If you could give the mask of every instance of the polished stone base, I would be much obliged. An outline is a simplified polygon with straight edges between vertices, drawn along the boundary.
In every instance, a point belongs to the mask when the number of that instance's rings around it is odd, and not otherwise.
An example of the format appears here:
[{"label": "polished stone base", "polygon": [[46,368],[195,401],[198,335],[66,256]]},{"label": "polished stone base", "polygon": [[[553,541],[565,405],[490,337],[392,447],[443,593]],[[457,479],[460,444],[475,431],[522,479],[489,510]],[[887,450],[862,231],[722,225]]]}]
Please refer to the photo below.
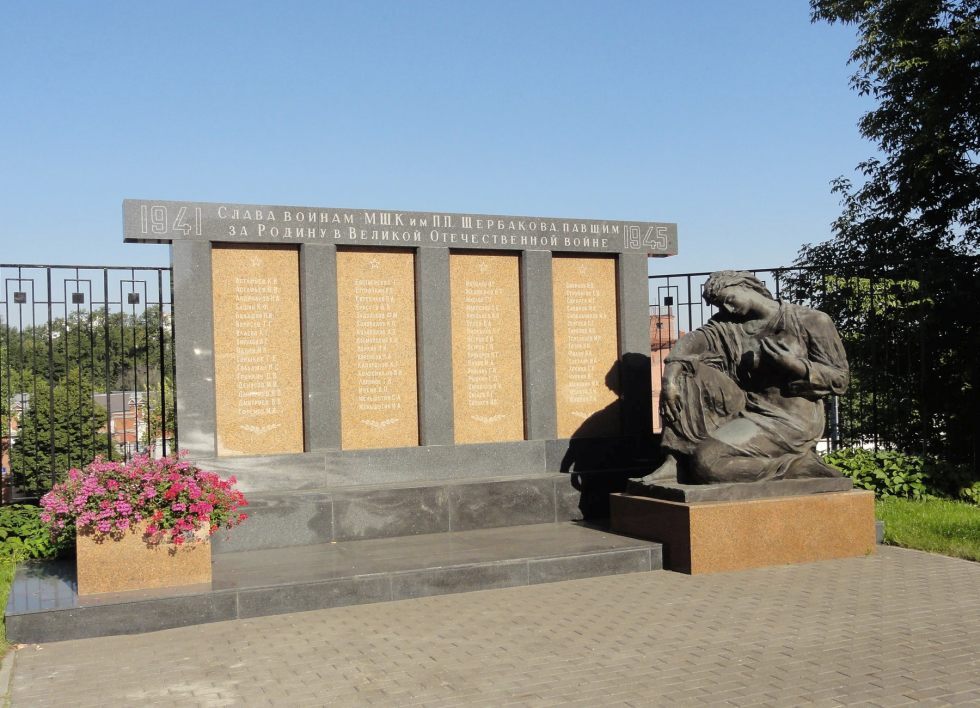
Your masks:
[{"label": "polished stone base", "polygon": [[224,476],[234,475],[238,481],[238,488],[246,493],[298,490],[336,489],[369,485],[390,485],[427,484],[439,482],[485,481],[504,476],[556,474],[573,466],[575,471],[633,471],[639,477],[649,467],[655,436],[636,437],[549,439],[462,445],[440,445],[362,450],[329,450],[286,455],[207,457],[193,456],[192,461],[203,469],[214,471]]},{"label": "polished stone base", "polygon": [[221,532],[212,539],[215,553],[285,547],[342,541],[363,540],[577,520],[582,518],[579,508],[580,493],[572,487],[570,474],[544,475],[406,484],[397,484],[286,492],[258,492],[249,494],[248,520],[229,533]]},{"label": "polished stone base", "polygon": [[526,585],[613,574],[648,571],[662,568],[661,544],[619,536],[582,525],[567,522],[299,546],[290,548],[223,553],[214,556],[212,584],[148,591],[138,591],[78,597],[74,562],[32,562],[19,566],[6,609],[7,639],[15,643],[33,643],[152,631],[218,621],[461,592]]},{"label": "polished stone base", "polygon": [[172,544],[148,545],[142,540],[147,524],[144,520],[116,538],[98,538],[89,530],[80,530],[76,537],[77,592],[82,595],[209,583],[212,577],[211,546],[207,539],[207,529],[202,529],[198,535],[199,541],[178,546]]},{"label": "polished stone base", "polygon": [[646,484],[638,480],[631,480],[626,491],[630,495],[684,502],[715,501],[730,501],[848,491],[853,488],[853,481],[847,477],[826,477],[822,478],[778,480],[766,480],[757,482],[706,484],[682,484],[675,482],[667,482]]},{"label": "polished stone base", "polygon": [[862,490],[801,496],[722,502],[679,502],[622,494],[611,494],[612,531],[664,543],[664,565],[668,569],[691,574],[709,573],[866,555],[874,552],[876,537],[873,492]]}]

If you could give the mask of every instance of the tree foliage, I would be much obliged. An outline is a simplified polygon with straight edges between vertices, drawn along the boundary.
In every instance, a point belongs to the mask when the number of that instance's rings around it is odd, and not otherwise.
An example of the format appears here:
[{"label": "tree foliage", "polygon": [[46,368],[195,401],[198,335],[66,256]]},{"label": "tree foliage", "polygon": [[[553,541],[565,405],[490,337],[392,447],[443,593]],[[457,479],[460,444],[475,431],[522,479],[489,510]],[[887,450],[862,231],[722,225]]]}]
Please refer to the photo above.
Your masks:
[{"label": "tree foliage", "polygon": [[51,388],[46,381],[36,382],[36,390],[26,411],[21,415],[19,432],[10,449],[10,457],[14,483],[24,494],[36,495],[48,489],[56,477],[60,478],[69,468],[86,464],[99,454],[106,454],[109,450],[106,429],[106,412],[94,403],[92,385],[76,367],[67,373],[66,378]]},{"label": "tree foliage", "polygon": [[812,20],[856,25],[859,41],[849,60],[857,67],[850,83],[860,94],[875,98],[877,105],[859,120],[861,135],[876,143],[881,153],[857,165],[865,181],[855,188],[846,178],[838,178],[833,189],[843,197],[844,210],[834,230],[851,241],[856,256],[931,258],[937,249],[970,252],[980,245],[980,0],[811,0]]},{"label": "tree foliage", "polygon": [[[138,313],[108,312],[104,309],[77,309],[60,318],[19,328],[0,323],[0,418],[5,446],[10,444],[10,465],[18,492],[32,496],[49,488],[52,480],[72,466],[86,465],[97,453],[121,457],[124,450],[109,445],[107,411],[95,405],[92,394],[116,391],[143,392],[150,409],[142,413],[145,421],[139,428],[141,447],[151,446],[164,432],[162,405],[166,405],[166,433],[171,439],[175,424],[172,347],[169,323],[163,321],[160,308],[151,306]],[[13,397],[24,397],[28,404],[26,410],[12,414],[9,406]]]},{"label": "tree foliage", "polygon": [[49,380],[63,380],[72,366],[81,368],[98,391],[117,390],[144,390],[160,382],[161,375],[160,364],[162,359],[164,376],[173,379],[172,359],[168,356],[161,357],[161,351],[168,352],[170,343],[169,326],[164,326],[163,342],[160,336],[161,315],[158,307],[151,306],[136,316],[120,312],[108,313],[103,309],[74,311],[63,317],[17,330],[9,327],[3,338],[7,344],[5,353],[11,369],[29,372]]},{"label": "tree foliage", "polygon": [[[811,0],[812,20],[849,24],[857,29],[857,45],[851,54],[853,89],[875,100],[875,107],[860,118],[859,131],[876,145],[878,153],[857,165],[862,180],[857,184],[842,176],[831,184],[842,201],[842,213],[833,224],[833,239],[802,247],[796,263],[842,278],[835,288],[829,288],[815,305],[828,312],[848,334],[849,355],[857,372],[857,395],[869,399],[861,425],[886,431],[888,444],[914,453],[919,448],[976,464],[977,437],[980,330],[980,161],[980,0]],[[889,396],[895,405],[878,405]]]}]

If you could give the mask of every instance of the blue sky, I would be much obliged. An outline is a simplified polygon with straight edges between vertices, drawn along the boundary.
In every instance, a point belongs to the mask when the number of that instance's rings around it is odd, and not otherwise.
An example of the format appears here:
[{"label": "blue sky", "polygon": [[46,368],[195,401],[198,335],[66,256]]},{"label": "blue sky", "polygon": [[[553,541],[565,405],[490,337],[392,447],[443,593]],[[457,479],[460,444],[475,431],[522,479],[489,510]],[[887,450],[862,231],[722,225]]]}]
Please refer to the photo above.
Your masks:
[{"label": "blue sky", "polygon": [[0,18],[0,263],[167,264],[167,247],[122,243],[121,201],[136,198],[666,221],[678,222],[680,256],[651,263],[657,273],[787,264],[802,243],[824,240],[839,209],[828,182],[873,152],[857,133],[856,120],[870,105],[849,89],[846,59],[855,41],[853,29],[810,24],[806,0],[594,0],[447,0],[328,2],[43,2],[3,2]]}]

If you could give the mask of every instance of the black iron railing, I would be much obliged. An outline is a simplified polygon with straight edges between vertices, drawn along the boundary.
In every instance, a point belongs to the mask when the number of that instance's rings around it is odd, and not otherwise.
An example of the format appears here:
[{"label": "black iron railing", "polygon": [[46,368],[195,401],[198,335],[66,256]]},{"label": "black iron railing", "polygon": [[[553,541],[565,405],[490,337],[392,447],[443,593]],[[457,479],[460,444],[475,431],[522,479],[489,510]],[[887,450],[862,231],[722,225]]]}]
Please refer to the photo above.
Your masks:
[{"label": "black iron railing", "polygon": [[69,467],[84,465],[98,454],[108,459],[123,459],[139,452],[163,456],[177,449],[177,422],[175,418],[172,286],[170,268],[0,264],[0,442],[3,470],[2,501],[38,497]]},{"label": "black iron railing", "polygon": [[[178,450],[178,426],[175,414],[172,280],[170,268],[148,267],[57,266],[16,264],[0,266],[0,446],[3,467],[2,502],[40,496],[69,467],[84,465],[96,455],[120,460],[139,452],[161,456]],[[960,370],[969,369],[963,380],[968,384],[975,373],[977,356],[956,348],[958,332],[943,323],[954,320],[938,306],[945,269],[914,264],[875,266],[842,264],[831,268],[769,268],[752,270],[775,296],[826,311],[835,320],[851,362],[851,385],[846,395],[828,401],[825,451],[841,445],[896,449],[940,455],[959,460],[977,460],[976,387],[949,385]],[[667,353],[679,336],[704,324],[714,311],[700,297],[707,272],[650,276],[651,353],[656,381]],[[954,287],[966,294],[973,291],[968,281]],[[961,307],[980,311],[965,301]]]}]

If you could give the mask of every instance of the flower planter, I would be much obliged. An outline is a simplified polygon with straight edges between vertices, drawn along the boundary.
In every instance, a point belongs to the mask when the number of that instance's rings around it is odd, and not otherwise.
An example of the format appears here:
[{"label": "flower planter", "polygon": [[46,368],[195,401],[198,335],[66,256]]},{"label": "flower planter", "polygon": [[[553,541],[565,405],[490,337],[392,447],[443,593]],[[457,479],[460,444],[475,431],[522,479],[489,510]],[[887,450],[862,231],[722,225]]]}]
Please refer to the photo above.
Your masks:
[{"label": "flower planter", "polygon": [[[73,525],[77,532],[77,593],[81,596],[103,593],[206,584],[211,582],[211,547],[207,537],[221,528],[232,529],[248,517],[238,509],[248,504],[244,495],[234,488],[235,478],[222,479],[215,473],[202,470],[177,456],[152,460],[145,455],[137,455],[128,461],[107,461],[98,456],[82,470],[74,468],[41,499],[42,517],[55,538]],[[147,530],[151,531],[152,544],[143,540]]]},{"label": "flower planter", "polygon": [[102,593],[211,583],[211,545],[207,539],[207,529],[200,529],[197,541],[178,546],[173,544],[148,545],[142,538],[146,527],[146,521],[115,538],[105,537],[100,539],[90,530],[78,530],[76,555],[77,565],[77,592],[79,596]]}]

